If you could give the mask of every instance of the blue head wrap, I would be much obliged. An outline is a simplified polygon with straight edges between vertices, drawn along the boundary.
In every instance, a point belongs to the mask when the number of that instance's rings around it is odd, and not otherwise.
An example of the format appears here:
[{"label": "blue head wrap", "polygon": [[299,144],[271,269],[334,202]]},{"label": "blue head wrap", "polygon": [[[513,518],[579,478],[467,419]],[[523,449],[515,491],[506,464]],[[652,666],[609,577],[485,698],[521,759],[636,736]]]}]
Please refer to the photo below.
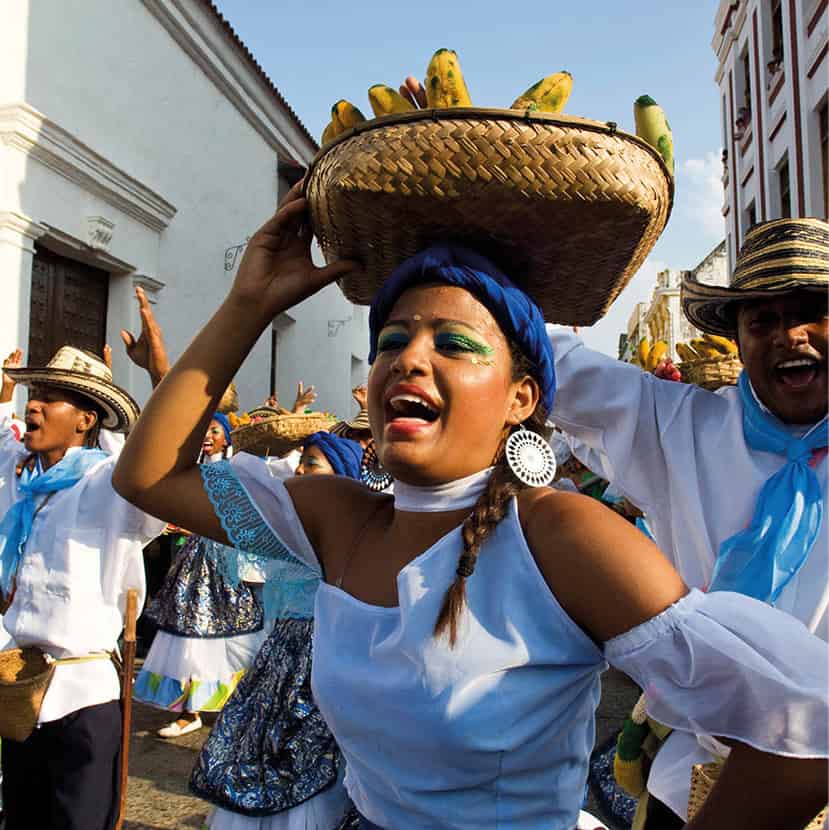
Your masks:
[{"label": "blue head wrap", "polygon": [[212,417],[211,420],[219,423],[223,429],[227,445],[231,447],[231,426],[228,417],[223,413],[219,412],[215,412]]},{"label": "blue head wrap", "polygon": [[362,447],[358,442],[340,437],[324,431],[314,433],[303,441],[304,448],[315,446],[321,450],[331,465],[336,474],[359,480],[360,476],[360,465],[363,453]]},{"label": "blue head wrap", "polygon": [[371,306],[369,321],[370,331],[370,364],[376,359],[379,333],[399,297],[410,287],[430,283],[440,283],[465,289],[487,308],[496,320],[507,338],[518,346],[530,363],[533,376],[540,386],[542,402],[549,414],[552,408],[556,386],[553,351],[546,329],[542,313],[533,300],[521,290],[488,259],[462,246],[443,244],[431,246],[400,264],[381,287]]}]

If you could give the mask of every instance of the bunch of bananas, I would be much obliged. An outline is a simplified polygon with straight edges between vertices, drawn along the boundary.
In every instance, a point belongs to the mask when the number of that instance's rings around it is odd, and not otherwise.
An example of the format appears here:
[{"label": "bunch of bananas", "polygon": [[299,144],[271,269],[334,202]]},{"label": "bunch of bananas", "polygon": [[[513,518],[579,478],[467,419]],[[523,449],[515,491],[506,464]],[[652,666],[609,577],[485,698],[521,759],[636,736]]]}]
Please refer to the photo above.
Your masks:
[{"label": "bunch of bananas", "polygon": [[[429,62],[424,83],[427,108],[472,107],[472,101],[455,51],[443,48],[436,51]],[[570,96],[573,80],[569,72],[561,71],[546,77],[531,86],[513,102],[511,109],[556,113],[561,112]],[[375,118],[415,110],[414,105],[396,90],[386,84],[375,84],[368,89],[368,99]],[[331,118],[322,135],[322,145],[326,144],[342,133],[367,120],[361,111],[349,101],[341,99],[332,107]]]},{"label": "bunch of bananas", "polygon": [[[427,108],[472,107],[472,102],[456,51],[444,48],[436,51],[429,62],[424,83]],[[672,131],[663,111],[649,95],[641,95],[634,103],[635,134],[656,149],[673,176],[674,164]],[[543,78],[524,91],[511,105],[511,109],[532,112],[561,113],[568,101],[573,88],[573,77],[569,72],[562,70]],[[395,89],[385,84],[375,84],[368,89],[369,102],[375,118],[415,110],[415,105]],[[322,135],[323,146],[342,133],[367,120],[362,112],[351,102],[341,98],[332,108],[331,118]]]},{"label": "bunch of bananas", "polygon": [[735,342],[727,338],[716,335],[704,334],[702,338],[695,338],[686,343],[678,343],[676,347],[679,357],[686,362],[691,362],[703,359],[718,358],[735,356],[739,353]]},{"label": "bunch of bananas", "polygon": [[665,341],[659,340],[652,344],[648,339],[643,337],[638,345],[632,361],[648,372],[652,372],[658,366],[660,362],[669,357],[669,346]]}]

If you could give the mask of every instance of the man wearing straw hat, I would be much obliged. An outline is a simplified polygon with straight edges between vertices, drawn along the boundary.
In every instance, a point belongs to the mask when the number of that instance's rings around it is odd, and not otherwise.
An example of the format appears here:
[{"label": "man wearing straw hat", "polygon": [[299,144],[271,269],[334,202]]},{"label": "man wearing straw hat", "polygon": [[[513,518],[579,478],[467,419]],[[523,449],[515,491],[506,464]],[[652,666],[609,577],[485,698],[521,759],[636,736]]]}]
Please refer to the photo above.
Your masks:
[{"label": "man wearing straw hat", "polygon": [[[44,368],[5,368],[0,396],[0,590],[6,612],[3,622],[19,648],[33,647],[58,661],[41,705],[30,714],[36,726],[25,741],[2,739],[3,803],[7,829],[40,828],[75,830],[109,830],[117,820],[121,724],[119,676],[110,658],[121,630],[128,587],[139,589],[139,606],[145,595],[142,547],[163,530],[163,523],[139,511],[116,494],[110,480],[117,457],[117,444],[106,453],[97,442],[100,429],[126,433],[139,415],[138,407],[128,393],[113,383],[111,373],[101,358],[65,345]],[[3,426],[11,414],[11,396],[17,382],[29,387],[24,441],[18,443]],[[4,699],[0,688],[0,724]]]},{"label": "man wearing straw hat", "polygon": [[[729,287],[709,286],[687,279],[683,286],[683,309],[693,324],[704,331],[736,338],[744,370],[737,385],[714,393],[689,385],[662,381],[631,366],[590,351],[573,334],[557,330],[552,333],[559,384],[553,420],[588,447],[593,465],[648,515],[658,546],[668,554],[689,587],[740,591],[791,613],[824,639],[829,639],[829,523],[827,512],[827,295],[829,283],[829,224],[819,219],[784,219],[759,224],[748,232]],[[647,827],[683,827],[692,764],[713,761],[708,737],[676,732],[656,758],[647,787],[651,795]]]}]

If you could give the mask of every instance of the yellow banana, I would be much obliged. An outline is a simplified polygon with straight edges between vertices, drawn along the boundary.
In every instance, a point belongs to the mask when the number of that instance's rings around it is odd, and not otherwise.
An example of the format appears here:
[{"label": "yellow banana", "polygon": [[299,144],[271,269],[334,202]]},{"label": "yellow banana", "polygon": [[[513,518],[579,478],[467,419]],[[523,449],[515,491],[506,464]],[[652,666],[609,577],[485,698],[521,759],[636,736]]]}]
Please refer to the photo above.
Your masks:
[{"label": "yellow banana", "polygon": [[378,84],[369,88],[368,92],[368,96],[371,107],[375,116],[379,117],[385,115],[410,111],[415,109],[412,104],[408,101],[396,91],[387,85]]},{"label": "yellow banana", "polygon": [[434,53],[428,67],[425,85],[428,108],[468,107],[472,104],[460,66],[457,54],[453,50],[445,49],[440,49]]},{"label": "yellow banana", "polygon": [[650,344],[647,338],[642,338],[639,344],[637,354],[639,363],[644,369],[647,365],[650,349]]},{"label": "yellow banana", "polygon": [[571,94],[573,82],[571,73],[562,71],[544,78],[529,88],[513,102],[511,109],[522,110],[535,110],[553,113],[562,112]]},{"label": "yellow banana", "polygon": [[647,367],[648,371],[653,371],[658,365],[663,358],[668,356],[668,345],[663,339],[655,342],[650,351],[648,356]]},{"label": "yellow banana", "polygon": [[700,338],[695,338],[690,341],[690,344],[695,351],[699,354],[701,358],[708,358],[720,356],[721,352],[711,344]]},{"label": "yellow banana", "polygon": [[334,135],[336,136],[349,129],[366,120],[361,111],[348,101],[344,99],[340,99],[332,108],[332,122],[334,129]]},{"label": "yellow banana", "polygon": [[335,128],[332,120],[325,128],[322,135],[321,142],[323,146],[331,141],[335,136]]},{"label": "yellow banana", "polygon": [[738,351],[736,343],[728,338],[718,335],[704,334],[703,339],[710,344],[721,353],[725,355],[736,355]]},{"label": "yellow banana", "polygon": [[688,362],[694,361],[700,359],[700,355],[688,344],[684,343],[676,343],[676,349],[681,360]]},{"label": "yellow banana", "polygon": [[644,95],[635,100],[634,107],[634,112],[636,135],[643,139],[658,151],[672,174],[674,170],[673,141],[671,129],[664,112],[649,95]]}]

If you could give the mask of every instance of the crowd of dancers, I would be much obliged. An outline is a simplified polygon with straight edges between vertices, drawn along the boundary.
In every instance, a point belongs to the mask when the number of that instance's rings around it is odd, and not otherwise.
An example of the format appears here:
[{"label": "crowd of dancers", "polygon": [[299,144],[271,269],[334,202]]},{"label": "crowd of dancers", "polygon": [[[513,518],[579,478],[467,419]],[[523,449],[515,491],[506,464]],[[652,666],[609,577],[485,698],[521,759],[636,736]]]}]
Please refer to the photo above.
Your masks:
[{"label": "crowd of dancers", "polygon": [[[355,390],[358,415],[305,439],[300,450],[278,459],[233,452],[230,422],[220,403],[247,353],[273,318],[348,271],[348,262],[318,268],[310,261],[301,192],[295,187],[266,225],[252,237],[229,297],[172,368],[159,327],[140,288],[141,335],[122,333],[127,352],[157,387],[143,413],[113,380],[107,360],[64,346],[46,367],[25,367],[19,349],[5,361],[0,403],[0,579],[9,645],[48,653],[52,677],[24,740],[5,737],[0,692],[5,827],[109,829],[117,822],[122,741],[116,652],[128,588],[145,586],[142,548],[164,533],[175,551],[170,571],[143,611],[157,632],[132,689],[134,699],[173,713],[160,735],[171,739],[203,727],[201,712],[219,713],[190,777],[191,791],[212,805],[206,824],[213,830],[299,830],[510,827],[531,830],[596,830],[602,823],[582,810],[602,671],[610,664],[630,675],[644,691],[636,726],[650,722],[662,740],[625,819],[638,828],[804,828],[826,804],[829,541],[826,524],[829,225],[821,220],[782,220],[758,225],[747,234],[729,289],[686,282],[684,311],[699,329],[736,338],[745,368],[737,386],[714,392],[660,378],[587,349],[572,329],[547,326],[536,304],[491,261],[459,245],[433,245],[396,268],[371,304],[369,386]],[[720,778],[700,812],[688,821],[689,788],[694,765],[721,762]],[[608,753],[620,770],[628,758],[630,729]],[[15,386],[30,390],[21,419],[14,417]],[[301,388],[294,410],[313,404],[313,394]]]}]

